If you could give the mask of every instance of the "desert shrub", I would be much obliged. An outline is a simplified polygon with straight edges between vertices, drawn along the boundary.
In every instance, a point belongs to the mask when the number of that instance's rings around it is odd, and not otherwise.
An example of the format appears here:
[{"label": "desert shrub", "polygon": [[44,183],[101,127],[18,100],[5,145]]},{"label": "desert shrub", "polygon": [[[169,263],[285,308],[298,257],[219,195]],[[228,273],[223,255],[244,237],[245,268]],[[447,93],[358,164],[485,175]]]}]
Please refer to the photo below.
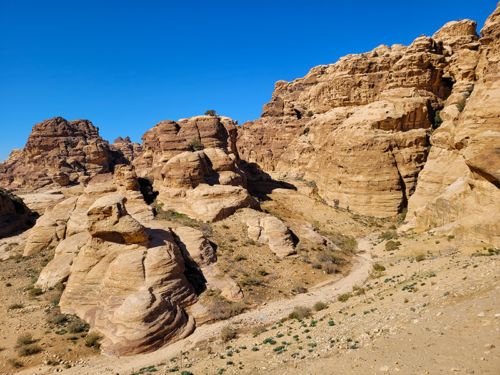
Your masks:
[{"label": "desert shrub", "polygon": [[340,295],[339,296],[337,299],[339,302],[346,302],[351,296],[352,298],[352,294],[350,293],[345,293]]},{"label": "desert shrub", "polygon": [[460,113],[461,112],[464,110],[466,103],[466,99],[463,99],[463,100],[456,104],[457,107]]},{"label": "desert shrub", "polygon": [[365,294],[365,288],[361,287],[357,285],[354,285],[352,288],[354,293],[357,296],[361,296],[359,295]]},{"label": "desert shrub", "polygon": [[387,231],[385,232],[384,232],[379,236],[381,239],[390,240],[394,238],[397,238],[397,233],[394,231]]},{"label": "desert shrub", "polygon": [[426,259],[426,255],[424,254],[418,254],[415,258],[416,261],[419,262],[420,262]]},{"label": "desert shrub", "polygon": [[255,240],[251,239],[250,239],[246,242],[250,245],[255,246],[256,244]]},{"label": "desert shrub", "polygon": [[31,344],[33,342],[33,338],[31,334],[32,333],[25,333],[18,336],[18,337],[16,342],[19,347]]},{"label": "desert shrub", "polygon": [[245,308],[245,304],[243,302],[239,301],[237,302],[232,302],[230,308],[231,306],[231,316],[235,316],[240,314],[243,312]]},{"label": "desert shrub", "polygon": [[231,305],[229,302],[224,300],[220,298],[214,298],[210,303],[207,309],[208,309],[209,313],[210,319],[214,321],[226,319],[230,317],[232,312]]},{"label": "desert shrub", "polygon": [[333,262],[328,260],[322,263],[322,269],[325,273],[330,274],[331,274],[335,273],[337,269],[334,263]]},{"label": "desert shrub", "polygon": [[377,272],[381,272],[386,270],[385,266],[381,265],[382,264],[375,263],[373,266],[373,270]]},{"label": "desert shrub", "polygon": [[10,310],[23,308],[25,306],[21,303],[16,303],[12,305],[10,305],[8,309]]},{"label": "desert shrub", "polygon": [[311,262],[311,266],[315,269],[321,269],[322,267],[321,261],[317,259],[315,259]]},{"label": "desert shrub", "polygon": [[313,307],[315,311],[320,311],[328,308],[328,305],[326,303],[319,301],[315,303]]},{"label": "desert shrub", "polygon": [[247,259],[244,255],[240,254],[238,254],[234,256],[234,260],[237,261],[247,260]]},{"label": "desert shrub", "polygon": [[41,351],[41,347],[37,344],[29,344],[31,345],[22,346],[18,351],[18,355],[21,357],[23,357],[39,353]]},{"label": "desert shrub", "polygon": [[210,116],[216,116],[216,111],[212,109],[213,110],[207,110],[205,113],[205,115]]},{"label": "desert shrub", "polygon": [[222,224],[221,228],[222,227],[224,229],[229,229],[229,226],[226,224]]},{"label": "desert shrub", "polygon": [[30,289],[29,293],[28,293],[30,297],[35,297],[41,295],[43,293],[42,289],[38,288],[34,288]]},{"label": "desert shrub", "polygon": [[300,306],[299,305],[295,306],[293,311],[289,314],[289,318],[292,319],[303,319],[303,318],[311,316],[312,312],[313,311],[309,308],[304,306]]},{"label": "desert shrub", "polygon": [[343,247],[340,247],[345,251],[354,251],[357,247],[358,243],[357,242],[354,238],[349,238],[345,240],[343,244]]},{"label": "desert shrub", "polygon": [[100,341],[102,337],[98,332],[94,331],[92,331],[85,337],[85,341],[84,342],[86,347],[93,347],[97,349],[99,349],[101,344],[100,345]]},{"label": "desert shrub", "polygon": [[190,146],[193,150],[194,151],[198,151],[203,149],[204,148],[200,140],[196,138],[193,138],[190,142]]},{"label": "desert shrub", "polygon": [[56,309],[52,311],[52,312],[47,318],[47,322],[51,324],[59,324],[67,321],[68,319],[67,315],[65,314],[60,313],[58,309]]},{"label": "desert shrub", "polygon": [[6,283],[6,287],[10,287],[13,285],[10,283]]},{"label": "desert shrub", "polygon": [[259,275],[262,276],[267,276],[268,274],[268,272],[264,269],[259,269],[255,272]]},{"label": "desert shrub", "polygon": [[395,241],[389,240],[385,245],[385,250],[388,251],[392,251],[398,249],[398,248],[401,244],[401,242],[399,241]]},{"label": "desert shrub", "polygon": [[339,199],[334,199],[334,208],[337,209],[339,208],[339,203],[340,203]]},{"label": "desert shrub", "polygon": [[8,363],[14,368],[19,368],[23,367],[23,363],[17,359],[13,358],[12,358],[8,360]]},{"label": "desert shrub", "polygon": [[306,115],[308,117],[312,117],[314,115],[312,111],[308,111]]},{"label": "desert shrub", "polygon": [[202,224],[197,228],[201,231],[205,237],[208,237],[212,235],[213,233],[213,231],[210,225],[211,224],[205,223],[203,224]]},{"label": "desert shrub", "polygon": [[249,276],[244,276],[240,281],[240,285],[245,286],[250,286],[248,285],[257,286],[263,284],[264,282],[263,278],[258,275],[247,275]]},{"label": "desert shrub", "polygon": [[306,127],[303,132],[303,135],[307,135],[309,133],[310,129],[309,127]]},{"label": "desert shrub", "polygon": [[68,325],[68,331],[71,333],[78,333],[82,332],[86,330],[86,323],[79,319],[72,322]]},{"label": "desert shrub", "polygon": [[299,282],[298,282],[294,284],[293,289],[294,290],[298,293],[305,293],[307,292],[307,288],[305,287],[303,283]]},{"label": "desert shrub", "polygon": [[448,241],[450,241],[456,237],[453,235],[448,235],[447,237]]},{"label": "desert shrub", "polygon": [[230,242],[235,242],[238,240],[233,236],[229,236],[227,240]]},{"label": "desert shrub", "polygon": [[436,129],[440,127],[443,121],[441,118],[440,113],[441,111],[439,110],[437,111],[436,112],[434,118],[434,129]]},{"label": "desert shrub", "polygon": [[221,329],[220,334],[220,339],[224,342],[226,342],[236,337],[236,334],[232,327],[228,325],[226,325]]}]

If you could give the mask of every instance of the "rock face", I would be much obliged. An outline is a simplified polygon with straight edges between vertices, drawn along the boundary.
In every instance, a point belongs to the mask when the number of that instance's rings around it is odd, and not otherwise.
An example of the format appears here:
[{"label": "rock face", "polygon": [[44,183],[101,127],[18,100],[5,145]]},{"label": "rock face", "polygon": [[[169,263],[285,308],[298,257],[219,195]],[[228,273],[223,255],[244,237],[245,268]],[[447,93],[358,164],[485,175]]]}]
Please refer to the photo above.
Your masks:
[{"label": "rock face", "polygon": [[363,214],[381,217],[394,215],[406,208],[408,199],[415,192],[418,176],[427,159],[428,137],[433,125],[436,111],[442,108],[452,93],[453,82],[473,78],[478,46],[475,21],[465,20],[447,24],[432,37],[420,36],[408,47],[401,45],[386,46],[382,45],[367,53],[343,57],[335,64],[315,67],[304,77],[291,82],[281,81],[276,83],[273,98],[264,108],[260,119],[243,124],[238,139],[238,149],[242,159],[257,164],[274,178],[303,178],[316,183],[319,195],[332,206],[338,199],[340,205]]},{"label": "rock face", "polygon": [[274,252],[279,257],[284,257],[296,254],[294,243],[291,233],[282,221],[272,216],[271,216],[260,219],[261,220],[252,219],[247,222],[248,228],[248,234],[249,238],[269,245],[270,250]]},{"label": "rock face", "polygon": [[79,120],[67,121],[59,116],[34,125],[33,129],[23,150],[14,150],[9,158],[0,164],[0,184],[7,186],[37,188],[54,183],[62,185],[84,181],[97,174],[108,172],[110,168],[109,144],[99,136],[98,130],[89,120]]},{"label": "rock face", "polygon": [[117,355],[129,355],[151,351],[190,334],[194,328],[194,323],[182,309],[196,301],[196,295],[193,288],[184,275],[184,261],[181,253],[169,231],[146,228],[128,214],[125,207],[126,197],[116,194],[111,194],[97,200],[88,210],[85,227],[90,235],[71,267],[71,273],[60,303],[62,312],[75,313],[84,319],[105,336],[102,346],[105,353]]},{"label": "rock face", "polygon": [[0,189],[0,239],[6,237],[11,234],[29,228],[35,224],[35,218],[31,211],[20,198],[4,189]]},{"label": "rock face", "polygon": [[132,143],[129,137],[124,138],[118,137],[110,146],[112,157],[115,164],[131,164],[135,158],[137,158],[142,152],[142,145],[136,142]]},{"label": "rock face", "polygon": [[139,176],[154,179],[154,187],[159,193],[157,200],[163,204],[163,210],[172,210],[186,214],[193,218],[204,221],[213,221],[222,219],[232,214],[236,209],[244,207],[257,207],[258,203],[252,198],[246,189],[246,181],[244,173],[239,168],[240,160],[235,146],[236,136],[235,123],[227,117],[215,116],[199,116],[181,120],[176,123],[172,121],[162,121],[143,135],[143,154],[135,160],[134,164]]},{"label": "rock face", "polygon": [[[482,37],[473,43],[459,38],[460,31],[458,23],[447,24],[453,31],[449,48],[457,49],[458,56],[468,61],[464,69],[457,57],[457,68],[450,69],[450,75],[457,81],[444,109],[440,113],[443,123],[432,135],[431,142],[432,146],[429,159],[419,177],[416,191],[409,201],[408,219],[410,228],[434,228],[445,233],[454,235],[459,238],[473,240],[485,240],[495,246],[500,246],[500,56],[500,6],[487,20],[481,32]],[[465,103],[465,107],[461,113],[459,107],[463,108]]]}]

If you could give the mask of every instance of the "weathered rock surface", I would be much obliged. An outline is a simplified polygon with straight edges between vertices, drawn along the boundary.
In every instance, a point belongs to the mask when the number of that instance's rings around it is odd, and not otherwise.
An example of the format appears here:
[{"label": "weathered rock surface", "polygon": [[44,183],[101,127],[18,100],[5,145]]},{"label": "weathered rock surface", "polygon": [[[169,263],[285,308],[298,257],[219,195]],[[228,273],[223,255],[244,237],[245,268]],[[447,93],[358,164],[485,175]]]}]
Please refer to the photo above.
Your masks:
[{"label": "weathered rock surface", "polygon": [[240,161],[236,148],[236,130],[235,123],[227,117],[215,116],[198,116],[187,119],[182,119],[177,122],[164,120],[143,135],[143,154],[133,162],[139,176],[154,178],[154,187],[159,193],[157,200],[163,204],[163,210],[172,210],[183,213],[193,218],[204,221],[214,221],[222,219],[230,215],[240,207],[257,207],[258,203],[252,198],[246,189],[246,181],[244,173],[239,168]]},{"label": "weathered rock surface", "polygon": [[4,186],[38,188],[54,183],[64,186],[70,183],[77,183],[101,173],[109,172],[110,164],[109,144],[99,136],[98,130],[89,120],[79,120],[67,121],[59,116],[34,125],[33,129],[23,150],[14,150],[8,159],[0,164],[0,184]]},{"label": "weathered rock surface", "polygon": [[[435,112],[443,107],[452,93],[451,84],[457,80],[464,81],[472,78],[478,55],[475,21],[466,20],[448,23],[432,37],[419,36],[410,46],[394,45],[390,47],[382,45],[367,53],[343,57],[335,64],[314,67],[305,77],[290,82],[280,81],[276,83],[273,98],[264,108],[260,119],[243,124],[238,140],[238,149],[242,159],[257,164],[274,178],[302,178],[316,183],[319,195],[332,206],[337,199],[341,206],[363,214],[381,217],[395,215],[406,207],[408,198],[415,192],[418,175],[424,166],[427,158],[428,136],[434,122]],[[467,85],[459,83],[461,90],[456,90],[461,97],[467,92]]]},{"label": "weathered rock surface", "polygon": [[0,189],[0,239],[19,231],[24,230],[33,226],[35,222],[35,218],[30,210],[19,197],[3,189]]},{"label": "weathered rock surface", "polygon": [[111,153],[114,164],[131,164],[135,159],[135,158],[139,157],[142,152],[142,145],[136,142],[132,143],[129,137],[122,138],[118,137],[110,146]]},{"label": "weathered rock surface", "polygon": [[60,242],[56,249],[54,258],[43,268],[37,281],[36,286],[43,289],[54,287],[59,283],[67,280],[70,274],[70,269],[80,250],[87,241],[89,237],[88,233],[84,232],[71,236]]},{"label": "weathered rock surface", "polygon": [[86,226],[89,230],[91,235],[79,253],[71,267],[71,273],[60,303],[62,312],[75,313],[90,323],[92,327],[106,336],[102,346],[104,353],[118,355],[129,355],[151,351],[188,335],[194,328],[194,323],[182,309],[196,301],[194,290],[184,276],[184,261],[181,253],[169,231],[145,228],[128,214],[125,208],[126,197],[115,194],[111,194],[99,199],[89,208]]},{"label": "weathered rock surface", "polygon": [[178,227],[173,230],[176,242],[183,254],[186,265],[192,267],[199,269],[206,281],[205,288],[215,290],[220,289],[222,296],[230,300],[238,300],[243,298],[243,293],[237,282],[221,271],[216,264],[217,260],[216,253],[211,244],[201,231],[188,227]]},{"label": "weathered rock surface", "polygon": [[[404,228],[437,228],[438,231],[454,235],[459,238],[471,240],[484,240],[495,246],[500,246],[500,79],[500,5],[487,20],[481,32],[482,36],[478,43],[462,45],[460,50],[473,50],[478,57],[473,73],[461,77],[465,82],[457,88],[457,95],[452,95],[441,112],[443,123],[433,134],[431,138],[432,147],[429,159],[419,177],[416,192],[409,200],[408,225]],[[461,101],[465,101],[465,107],[461,113],[457,107]],[[465,85],[468,89],[462,90]]]},{"label": "weathered rock surface", "polygon": [[268,244],[271,251],[272,251],[279,257],[284,257],[296,254],[294,243],[291,233],[283,222],[275,217],[269,216],[259,220],[255,219],[251,219],[247,222],[248,228],[248,234],[249,238],[259,242]]}]

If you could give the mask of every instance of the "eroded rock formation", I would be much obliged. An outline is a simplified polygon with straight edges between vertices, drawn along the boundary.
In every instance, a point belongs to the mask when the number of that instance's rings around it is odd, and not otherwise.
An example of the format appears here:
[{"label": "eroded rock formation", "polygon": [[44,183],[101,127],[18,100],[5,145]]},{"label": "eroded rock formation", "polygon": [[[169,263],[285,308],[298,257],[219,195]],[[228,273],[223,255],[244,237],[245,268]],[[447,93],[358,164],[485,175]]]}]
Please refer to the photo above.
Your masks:
[{"label": "eroded rock formation", "polygon": [[[450,69],[450,75],[458,81],[440,114],[443,123],[432,135],[429,159],[419,177],[416,192],[410,199],[408,216],[410,228],[434,228],[439,227],[439,231],[464,239],[481,239],[500,247],[500,40],[500,6],[487,20],[481,32],[482,37],[477,41],[472,42],[452,39],[448,48],[458,48],[458,54],[469,62],[465,69],[458,63],[458,68]],[[447,25],[458,34],[458,23],[452,23]]]},{"label": "eroded rock formation", "polygon": [[[281,81],[276,83],[273,98],[264,108],[260,119],[243,124],[238,140],[238,149],[243,160],[259,164],[261,168],[275,178],[303,178],[316,183],[319,195],[332,205],[337,199],[340,205],[360,213],[381,217],[395,215],[406,207],[408,198],[415,192],[418,175],[424,166],[427,158],[428,137],[433,125],[436,111],[443,107],[452,93],[452,82],[473,78],[478,37],[475,31],[476,23],[467,19],[447,24],[432,37],[420,36],[408,48],[402,45],[380,46],[368,53],[343,57],[335,64],[315,67],[304,77],[291,82]],[[460,93],[467,92],[466,86],[462,85]]]},{"label": "eroded rock formation", "polygon": [[120,355],[128,355],[150,351],[184,337],[192,332],[194,325],[182,308],[196,302],[196,295],[193,288],[184,275],[184,259],[169,230],[147,229],[127,213],[125,206],[126,198],[118,194],[111,194],[97,200],[88,210],[85,227],[90,236],[71,266],[71,273],[60,303],[62,311],[66,313],[76,313],[105,336],[102,346],[105,353]]},{"label": "eroded rock formation", "polygon": [[143,135],[143,154],[133,162],[140,176],[154,178],[154,187],[159,193],[157,200],[163,204],[163,210],[173,210],[203,221],[213,221],[222,219],[232,214],[236,209],[244,207],[257,207],[258,203],[252,198],[246,189],[246,181],[244,173],[239,168],[240,160],[235,146],[236,138],[235,123],[227,117],[215,116],[199,116],[181,120],[176,123],[172,121],[163,121]]},{"label": "eroded rock formation", "polygon": [[261,220],[251,219],[247,221],[248,229],[248,237],[252,240],[267,244],[272,252],[273,252],[279,257],[284,257],[296,254],[295,247],[291,233],[283,222],[274,216],[270,216],[259,219]]}]

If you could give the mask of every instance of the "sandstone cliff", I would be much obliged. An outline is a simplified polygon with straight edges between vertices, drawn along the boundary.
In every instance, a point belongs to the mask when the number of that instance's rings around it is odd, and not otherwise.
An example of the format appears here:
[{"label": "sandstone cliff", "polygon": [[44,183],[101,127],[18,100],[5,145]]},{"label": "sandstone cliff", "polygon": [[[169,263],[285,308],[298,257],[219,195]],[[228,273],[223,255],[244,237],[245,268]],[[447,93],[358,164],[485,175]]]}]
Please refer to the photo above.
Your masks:
[{"label": "sandstone cliff", "polygon": [[419,177],[415,194],[409,199],[409,227],[428,228],[440,227],[439,231],[465,239],[481,239],[500,247],[500,2],[496,10],[487,20],[481,32],[482,37],[477,42],[463,45],[458,59],[467,55],[468,69],[473,71],[466,74],[451,65],[450,74],[457,82],[441,113],[443,123],[432,135],[429,159]]},{"label": "sandstone cliff", "polygon": [[338,200],[340,205],[363,214],[382,217],[393,215],[403,211],[416,188],[418,176],[427,159],[428,138],[434,124],[436,112],[443,107],[454,90],[458,99],[467,93],[467,86],[457,82],[473,80],[478,52],[476,21],[464,20],[447,24],[432,37],[420,36],[408,47],[401,45],[386,46],[382,45],[367,53],[343,57],[335,64],[315,67],[304,77],[290,82],[280,81],[276,83],[272,100],[265,105],[260,119],[243,124],[238,139],[238,149],[242,159],[257,164],[274,178],[303,178],[317,184],[319,195],[332,205]]},{"label": "sandstone cliff", "polygon": [[34,125],[24,149],[12,151],[10,157],[0,164],[0,186],[9,186],[13,188],[20,188],[35,189],[52,184],[64,186],[74,183],[86,183],[97,174],[109,172],[115,164],[128,163],[134,158],[134,149],[137,154],[141,147],[124,140],[117,140],[111,149],[109,143],[99,136],[99,129],[87,120],[78,120],[68,121],[60,117],[55,117]]}]

